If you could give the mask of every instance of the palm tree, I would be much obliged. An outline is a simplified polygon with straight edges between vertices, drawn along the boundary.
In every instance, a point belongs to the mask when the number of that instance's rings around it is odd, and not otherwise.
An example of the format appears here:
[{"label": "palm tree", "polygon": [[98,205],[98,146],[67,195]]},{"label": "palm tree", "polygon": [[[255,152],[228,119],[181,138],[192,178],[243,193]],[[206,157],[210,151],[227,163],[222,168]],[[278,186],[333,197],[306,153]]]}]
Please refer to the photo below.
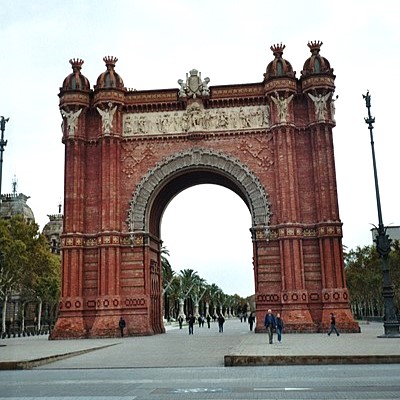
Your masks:
[{"label": "palm tree", "polygon": [[168,251],[165,246],[162,246],[160,253],[162,269],[162,283],[163,291],[162,289],[164,304],[164,318],[169,321],[170,319],[170,307],[168,294],[168,290],[172,283],[174,275],[175,274],[166,256],[170,255]]},{"label": "palm tree", "polygon": [[174,272],[166,256],[170,256],[169,252],[164,245],[162,247],[160,252],[162,268],[163,287],[165,287],[171,280],[174,274]]},{"label": "palm tree", "polygon": [[[226,302],[227,296],[222,290],[220,290],[215,294],[215,298],[218,305],[220,315],[224,315],[223,309]],[[225,312],[226,314],[226,309]]]},{"label": "palm tree", "polygon": [[214,284],[209,285],[208,289],[206,293],[206,299],[210,304],[210,313],[211,317],[217,316],[216,315],[216,308],[217,304],[216,297],[217,293],[221,291],[221,290],[218,285]]},{"label": "palm tree", "polygon": [[200,278],[197,272],[192,269],[185,269],[181,270],[179,274],[181,279],[180,282],[180,305],[184,304],[186,300],[186,310],[188,314],[193,314],[193,303],[190,295],[195,285],[199,282]]},{"label": "palm tree", "polygon": [[207,283],[205,279],[199,277],[199,278],[195,280],[193,288],[190,294],[192,300],[194,304],[194,315],[196,318],[200,315],[199,312],[199,305],[200,301],[204,295],[207,288]]}]

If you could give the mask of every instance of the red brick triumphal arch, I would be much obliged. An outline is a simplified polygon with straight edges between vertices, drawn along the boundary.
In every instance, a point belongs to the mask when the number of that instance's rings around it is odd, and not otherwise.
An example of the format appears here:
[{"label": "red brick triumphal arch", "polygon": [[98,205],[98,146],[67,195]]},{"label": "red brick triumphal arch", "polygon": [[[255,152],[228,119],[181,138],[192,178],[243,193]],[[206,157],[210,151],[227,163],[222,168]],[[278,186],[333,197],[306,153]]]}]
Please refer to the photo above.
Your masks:
[{"label": "red brick triumphal arch", "polygon": [[65,149],[65,182],[64,231],[62,237],[62,293],[59,316],[51,338],[111,337],[117,335],[120,315],[126,318],[128,335],[147,335],[164,332],[162,317],[161,244],[160,225],[163,212],[173,197],[186,188],[203,183],[219,184],[232,190],[243,199],[252,217],[249,237],[252,241],[257,315],[257,331],[262,331],[263,317],[269,307],[282,314],[289,331],[317,332],[327,328],[331,311],[336,313],[338,323],[343,331],[359,331],[351,313],[345,281],[342,248],[342,224],[339,217],[332,133],[334,125],[334,74],[327,59],[320,55],[321,42],[310,42],[311,55],[305,62],[299,79],[289,62],[283,58],[284,45],[272,45],[273,58],[267,67],[262,82],[214,86],[196,70],[191,70],[175,89],[155,90],[127,90],[115,68],[117,58],[105,57],[106,71],[99,76],[93,90],[81,71],[83,60],[70,60],[73,71],[64,81],[59,93]]}]

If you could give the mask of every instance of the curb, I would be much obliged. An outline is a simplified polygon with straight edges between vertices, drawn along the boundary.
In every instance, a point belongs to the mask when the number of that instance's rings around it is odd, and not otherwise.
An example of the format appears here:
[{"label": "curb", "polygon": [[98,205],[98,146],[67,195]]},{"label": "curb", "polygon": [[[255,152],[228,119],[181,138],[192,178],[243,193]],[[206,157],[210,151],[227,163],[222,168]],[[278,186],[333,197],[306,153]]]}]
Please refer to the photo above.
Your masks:
[{"label": "curb", "polygon": [[365,356],[351,355],[347,356],[335,355],[320,355],[274,356],[257,356],[235,355],[224,355],[224,367],[256,366],[285,365],[316,365],[339,364],[387,364],[400,363],[400,355],[369,355]]},{"label": "curb", "polygon": [[112,344],[83,350],[82,350],[49,356],[31,360],[15,361],[4,361],[0,362],[0,370],[23,370],[30,369],[47,364],[52,362],[57,361],[75,356],[81,355],[87,353],[97,350],[102,349],[116,345],[117,343]]}]

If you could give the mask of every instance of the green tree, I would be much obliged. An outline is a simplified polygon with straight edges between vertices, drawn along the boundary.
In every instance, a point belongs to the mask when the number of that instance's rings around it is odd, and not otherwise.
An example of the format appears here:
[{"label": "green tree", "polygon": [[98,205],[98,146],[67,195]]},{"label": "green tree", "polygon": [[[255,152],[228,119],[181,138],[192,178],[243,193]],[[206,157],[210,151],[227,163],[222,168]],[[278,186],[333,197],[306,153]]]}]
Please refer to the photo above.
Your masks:
[{"label": "green tree", "polygon": [[165,287],[170,282],[173,277],[174,273],[167,257],[168,256],[170,255],[168,250],[167,250],[165,246],[163,246],[160,253],[161,257],[162,271],[163,287]]},{"label": "green tree", "polygon": [[[163,281],[164,315],[167,320],[171,317],[177,318],[180,313],[193,314],[198,310],[204,315],[208,309],[211,316],[215,315],[218,309],[222,311],[223,306],[226,301],[226,297],[221,288],[214,284],[208,284],[205,279],[201,278],[197,272],[192,269],[183,269],[177,275],[168,260],[169,252],[163,245],[160,252],[162,265]],[[226,305],[237,310],[242,305],[246,308],[247,301],[236,294],[228,298],[229,302]]]},{"label": "green tree", "polygon": [[[347,285],[350,295],[351,306],[354,314],[358,317],[375,316],[383,316],[383,294],[382,296],[383,281],[382,266],[380,257],[376,250],[375,246],[366,246],[364,247],[358,247],[354,250],[350,250],[345,256],[345,269]],[[392,249],[389,262],[392,282],[395,288],[395,301],[399,307],[400,265],[400,246],[397,241],[392,244]]]},{"label": "green tree", "polygon": [[210,315],[212,316],[216,315],[218,305],[217,300],[218,294],[223,291],[222,290],[219,286],[214,283],[210,285],[209,285],[207,293],[207,298],[210,303]]},{"label": "green tree", "polygon": [[398,313],[400,315],[400,240],[392,241],[392,250],[390,254],[390,259],[389,263],[391,276],[395,291],[395,303],[397,307]]},{"label": "green tree", "polygon": [[193,314],[193,304],[191,296],[191,293],[196,284],[198,283],[200,278],[197,272],[192,269],[184,269],[179,272],[180,282],[180,300],[184,299],[185,305],[185,311],[186,315]]},{"label": "green tree", "polygon": [[163,246],[160,253],[161,257],[162,271],[162,286],[163,290],[164,312],[164,318],[170,321],[171,311],[171,302],[170,304],[171,299],[169,295],[171,291],[171,286],[172,286],[175,273],[172,268],[167,257],[170,255],[168,250]]},{"label": "green tree", "polygon": [[25,279],[23,283],[23,287],[28,294],[28,301],[38,302],[37,319],[37,327],[40,331],[42,323],[41,319],[44,303],[47,307],[46,314],[47,319],[52,320],[55,316],[60,293],[61,273],[61,261],[59,257],[51,253],[46,238],[40,235],[35,243],[35,248],[33,253],[30,271],[25,275]]},{"label": "green tree", "polygon": [[[0,244],[1,252],[0,279],[0,295],[2,303],[2,328],[5,332],[5,324],[7,301],[9,297],[12,293],[18,293],[23,301],[35,301],[39,303],[45,298],[54,301],[58,301],[60,282],[60,261],[55,259],[51,253],[46,238],[38,232],[38,224],[32,223],[26,223],[21,216],[15,216],[9,220],[0,219]],[[45,287],[50,281],[53,283],[51,288]]]},{"label": "green tree", "polygon": [[29,253],[27,241],[32,230],[24,221],[21,217],[17,216],[9,220],[0,219],[0,247],[1,251],[0,280],[0,295],[2,303],[2,331],[5,332],[6,328],[5,322],[6,322],[7,301],[12,292],[20,290],[24,272],[28,269],[29,261]]}]

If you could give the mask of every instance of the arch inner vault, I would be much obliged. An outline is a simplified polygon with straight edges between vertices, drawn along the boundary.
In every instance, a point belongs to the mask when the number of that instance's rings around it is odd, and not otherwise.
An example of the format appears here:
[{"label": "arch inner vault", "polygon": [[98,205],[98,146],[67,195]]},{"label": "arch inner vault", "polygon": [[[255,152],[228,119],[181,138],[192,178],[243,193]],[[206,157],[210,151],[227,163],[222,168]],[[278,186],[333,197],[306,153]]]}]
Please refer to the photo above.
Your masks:
[{"label": "arch inner vault", "polygon": [[[159,236],[158,229],[154,230],[154,224],[150,223],[155,218],[158,223],[162,212],[172,196],[189,187],[201,183],[217,183],[233,190],[243,199],[251,212],[253,228],[262,228],[267,232],[270,220],[270,206],[267,195],[259,180],[248,167],[232,157],[221,152],[216,152],[209,149],[194,148],[171,156],[146,173],[136,188],[130,203],[128,223],[131,233],[151,232]],[[150,205],[156,203],[158,211],[152,219],[149,215]]]}]

